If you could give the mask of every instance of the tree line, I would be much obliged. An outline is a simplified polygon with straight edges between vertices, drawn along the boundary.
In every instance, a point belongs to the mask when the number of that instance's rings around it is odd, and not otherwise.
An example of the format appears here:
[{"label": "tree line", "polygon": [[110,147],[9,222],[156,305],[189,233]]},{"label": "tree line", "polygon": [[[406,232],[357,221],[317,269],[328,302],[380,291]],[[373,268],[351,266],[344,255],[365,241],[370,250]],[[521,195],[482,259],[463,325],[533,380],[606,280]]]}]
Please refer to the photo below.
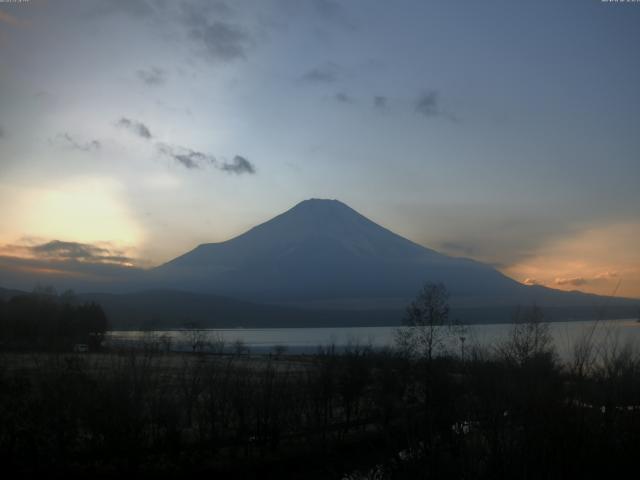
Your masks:
[{"label": "tree line", "polygon": [[79,303],[72,291],[68,291],[58,295],[54,289],[47,287],[37,287],[32,293],[13,296],[7,300],[0,299],[0,349],[44,351],[50,350],[69,351],[76,345],[85,345],[92,350],[99,350],[109,326],[107,318],[101,306],[95,303]]}]

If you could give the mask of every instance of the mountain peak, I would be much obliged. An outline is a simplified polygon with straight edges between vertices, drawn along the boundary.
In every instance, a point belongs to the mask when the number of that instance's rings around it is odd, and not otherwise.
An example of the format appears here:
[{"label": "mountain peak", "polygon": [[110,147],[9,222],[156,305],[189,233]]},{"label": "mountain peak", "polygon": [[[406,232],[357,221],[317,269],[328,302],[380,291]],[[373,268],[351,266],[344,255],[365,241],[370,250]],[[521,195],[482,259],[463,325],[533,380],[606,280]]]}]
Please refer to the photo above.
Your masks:
[{"label": "mountain peak", "polygon": [[298,203],[297,205],[310,204],[339,204],[344,205],[343,203],[336,199],[318,198],[309,198]]},{"label": "mountain peak", "polygon": [[336,199],[311,198],[302,201],[295,205],[291,210],[298,209],[323,209],[340,208],[344,208],[351,209],[346,204]]},{"label": "mountain peak", "polygon": [[358,230],[361,234],[365,230],[369,231],[373,229],[378,230],[382,228],[374,223],[346,204],[336,199],[326,199],[312,198],[300,202],[280,215],[260,226],[258,228],[266,226],[270,228],[277,226],[284,227],[284,231],[279,231],[288,235],[295,233],[302,233],[307,234],[311,231],[318,233],[343,235],[348,232],[353,233]]}]

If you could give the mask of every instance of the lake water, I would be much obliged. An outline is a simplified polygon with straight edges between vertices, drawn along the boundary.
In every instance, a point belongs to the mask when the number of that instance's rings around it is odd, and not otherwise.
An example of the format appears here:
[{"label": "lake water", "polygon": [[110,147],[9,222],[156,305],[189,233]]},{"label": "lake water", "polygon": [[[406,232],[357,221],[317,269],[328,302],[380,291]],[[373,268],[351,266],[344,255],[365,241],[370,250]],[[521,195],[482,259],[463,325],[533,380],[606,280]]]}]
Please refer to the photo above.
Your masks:
[{"label": "lake water", "polygon": [[[114,331],[109,335],[107,343],[116,346],[138,345],[144,341],[158,341],[163,335],[165,339],[170,339],[170,349],[177,351],[191,350],[190,343],[196,337],[219,346],[223,340],[225,351],[232,351],[236,342],[240,341],[253,353],[265,353],[273,350],[277,346],[285,346],[288,353],[315,353],[319,346],[328,346],[333,345],[340,351],[350,344],[369,345],[375,348],[392,347],[398,327],[346,327],[344,328],[282,328],[260,329],[212,329],[200,330],[194,335],[193,331],[177,330],[168,330],[148,332],[136,331]],[[640,345],[640,323],[634,319],[622,320],[556,322],[548,324],[557,350],[561,358],[569,359],[575,343],[590,335],[596,345],[602,345],[616,343],[620,346],[630,344],[636,348]],[[514,324],[484,324],[466,326],[464,333],[450,337],[449,349],[457,353],[461,351],[460,336],[464,336],[465,350],[474,345],[491,347],[507,339]]]}]

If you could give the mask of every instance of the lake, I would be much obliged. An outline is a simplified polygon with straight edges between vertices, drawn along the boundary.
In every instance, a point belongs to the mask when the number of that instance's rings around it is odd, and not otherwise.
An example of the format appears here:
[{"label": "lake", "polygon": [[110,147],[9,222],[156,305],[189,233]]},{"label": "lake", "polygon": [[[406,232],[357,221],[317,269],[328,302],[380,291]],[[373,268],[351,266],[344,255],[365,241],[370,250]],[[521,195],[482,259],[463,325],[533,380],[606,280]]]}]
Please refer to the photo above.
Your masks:
[{"label": "lake", "polygon": [[[264,353],[272,351],[277,346],[285,346],[288,353],[315,353],[320,345],[324,347],[333,345],[340,351],[350,344],[369,345],[375,348],[393,347],[395,333],[398,327],[345,327],[338,328],[209,329],[193,331],[184,330],[132,331],[113,331],[108,335],[107,344],[120,347],[138,345],[144,341],[157,341],[163,337],[170,340],[170,349],[177,351],[189,351],[191,342],[195,338],[219,345],[223,342],[226,351],[232,351],[236,342],[241,342],[253,353]],[[561,358],[566,359],[570,358],[573,345],[590,334],[597,345],[616,343],[621,346],[630,344],[636,347],[640,344],[640,323],[633,319],[621,320],[554,322],[549,324],[556,348]],[[483,324],[465,326],[466,331],[462,334],[456,334],[450,340],[448,348],[457,353],[461,351],[460,336],[464,336],[465,350],[474,345],[489,347],[507,339],[514,324]]]}]

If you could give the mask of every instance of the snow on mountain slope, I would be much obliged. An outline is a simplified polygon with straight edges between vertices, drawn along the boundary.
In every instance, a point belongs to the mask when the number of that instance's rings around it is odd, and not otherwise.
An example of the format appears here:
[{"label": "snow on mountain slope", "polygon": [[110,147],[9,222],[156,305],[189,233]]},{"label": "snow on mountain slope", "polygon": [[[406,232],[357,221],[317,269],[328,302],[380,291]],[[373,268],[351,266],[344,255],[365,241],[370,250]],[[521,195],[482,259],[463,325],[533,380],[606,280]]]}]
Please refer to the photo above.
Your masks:
[{"label": "snow on mountain slope", "polygon": [[153,280],[159,285],[275,302],[340,298],[406,298],[412,296],[425,281],[442,281],[456,296],[509,295],[522,286],[489,266],[471,260],[446,256],[412,242],[376,224],[339,201],[312,199],[301,202],[286,212],[226,242],[202,245],[152,271]]}]

